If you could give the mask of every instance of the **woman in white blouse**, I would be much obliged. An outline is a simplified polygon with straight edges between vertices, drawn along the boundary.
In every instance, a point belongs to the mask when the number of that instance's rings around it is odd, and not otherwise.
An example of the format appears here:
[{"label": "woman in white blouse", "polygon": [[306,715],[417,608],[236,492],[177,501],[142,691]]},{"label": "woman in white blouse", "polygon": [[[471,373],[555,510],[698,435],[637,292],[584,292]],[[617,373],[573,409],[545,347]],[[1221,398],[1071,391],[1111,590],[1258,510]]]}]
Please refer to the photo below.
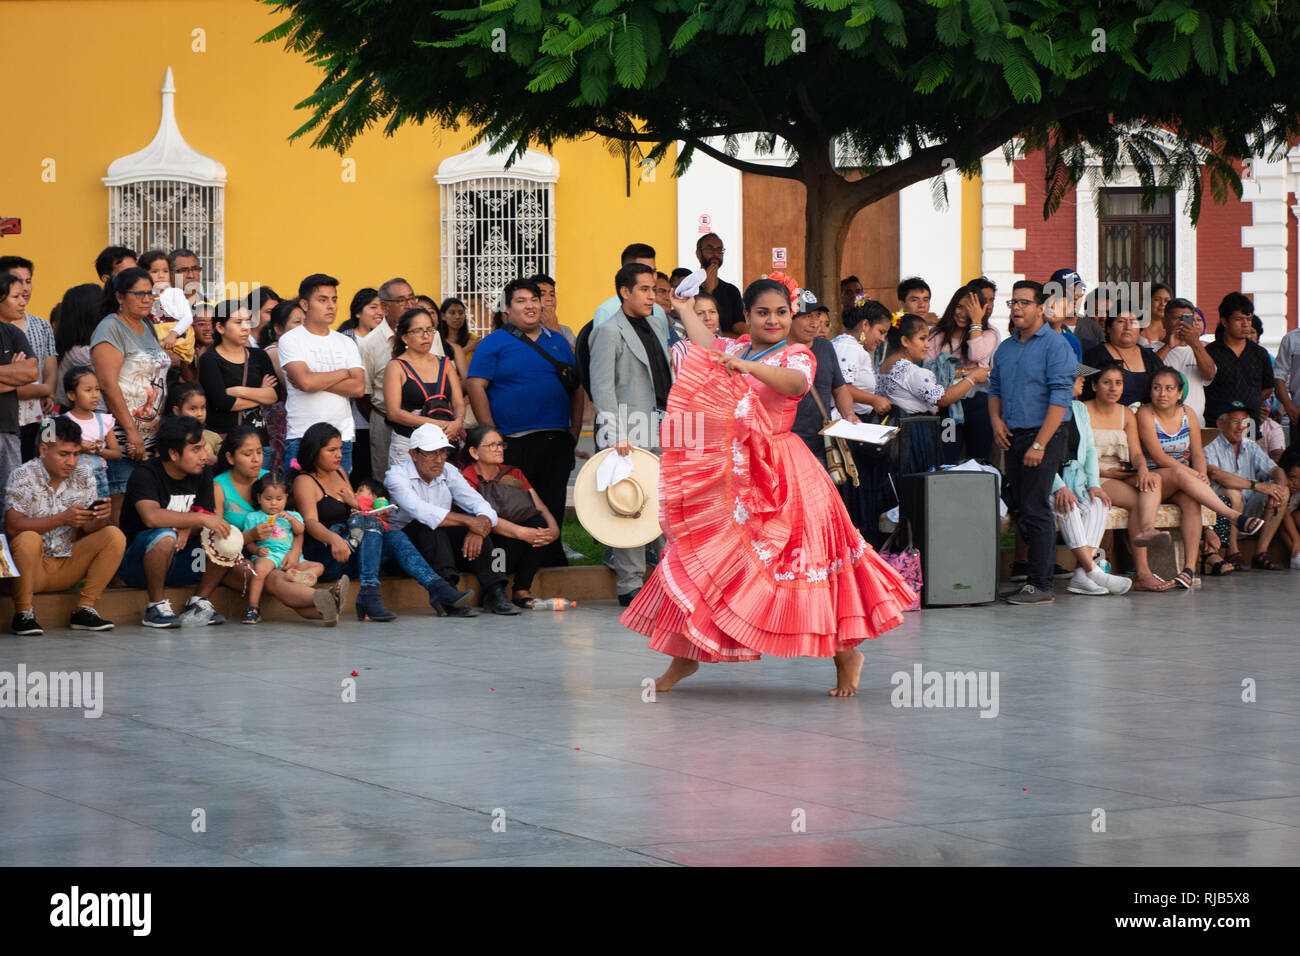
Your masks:
[{"label": "woman in white blouse", "polygon": [[878,385],[872,354],[884,339],[893,315],[882,303],[861,297],[862,301],[845,310],[842,316],[843,332],[830,341],[836,353],[844,380],[848,386],[854,403],[854,411],[865,420],[874,413],[877,421],[892,409],[890,401],[877,393]]},{"label": "woman in white blouse", "polygon": [[[930,333],[925,320],[908,312],[899,319],[898,325],[889,330],[887,355],[880,368],[878,382],[878,393],[889,399],[895,408],[904,415],[936,415],[939,408],[944,408],[967,397],[979,383],[987,381],[990,369],[979,366],[958,369],[954,374],[953,384],[946,388],[938,384],[935,374],[923,367]],[[904,436],[905,458],[900,464],[904,473],[928,470],[942,461],[939,430],[936,426],[926,437],[916,428]]]}]

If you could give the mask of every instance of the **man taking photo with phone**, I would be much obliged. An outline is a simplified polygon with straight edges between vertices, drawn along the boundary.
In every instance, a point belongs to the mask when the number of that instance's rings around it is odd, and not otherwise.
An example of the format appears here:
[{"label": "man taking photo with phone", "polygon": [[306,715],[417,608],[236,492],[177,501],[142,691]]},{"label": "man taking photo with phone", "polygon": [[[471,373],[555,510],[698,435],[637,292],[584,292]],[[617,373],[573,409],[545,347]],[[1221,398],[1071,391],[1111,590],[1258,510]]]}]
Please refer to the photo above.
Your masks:
[{"label": "man taking photo with phone", "polygon": [[[1203,316],[1199,315],[1191,301],[1182,297],[1168,301],[1163,313],[1163,343],[1152,342],[1157,349],[1157,357],[1166,365],[1180,372],[1188,386],[1184,405],[1195,411],[1199,425],[1205,426],[1205,387],[1215,379],[1217,368],[1213,358],[1200,340],[1205,328]],[[1159,330],[1153,328],[1151,332],[1159,334]]]}]

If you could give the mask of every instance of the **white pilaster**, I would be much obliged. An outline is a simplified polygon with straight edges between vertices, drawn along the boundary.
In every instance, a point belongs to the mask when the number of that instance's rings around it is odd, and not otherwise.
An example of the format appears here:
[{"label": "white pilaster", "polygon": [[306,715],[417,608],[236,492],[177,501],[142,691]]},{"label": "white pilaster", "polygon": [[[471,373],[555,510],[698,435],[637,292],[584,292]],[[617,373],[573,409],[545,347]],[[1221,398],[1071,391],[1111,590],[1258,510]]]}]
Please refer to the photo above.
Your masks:
[{"label": "white pilaster", "polygon": [[982,199],[981,262],[983,275],[995,283],[998,289],[994,315],[1005,315],[1005,308],[1000,301],[1007,297],[1012,284],[1024,276],[1014,270],[1014,253],[1026,247],[1026,230],[1014,227],[1014,208],[1025,204],[1025,185],[1014,181],[1013,169],[1000,148],[985,155],[982,160]]},{"label": "white pilaster", "polygon": [[1287,295],[1287,171],[1288,164],[1285,158],[1274,160],[1257,157],[1250,162],[1250,175],[1242,181],[1243,190],[1242,201],[1251,204],[1252,224],[1241,228],[1242,247],[1253,250],[1253,270],[1241,275],[1241,291],[1251,294],[1264,328],[1261,343],[1267,348],[1275,348],[1286,329]]},{"label": "white pilaster", "polygon": [[932,289],[931,310],[941,314],[946,306],[949,298],[968,277],[961,276],[961,185],[959,173],[952,171],[943,174],[947,190],[947,202],[943,209],[935,210],[929,179],[904,187],[899,196],[900,258],[900,277],[919,276],[925,279]]}]

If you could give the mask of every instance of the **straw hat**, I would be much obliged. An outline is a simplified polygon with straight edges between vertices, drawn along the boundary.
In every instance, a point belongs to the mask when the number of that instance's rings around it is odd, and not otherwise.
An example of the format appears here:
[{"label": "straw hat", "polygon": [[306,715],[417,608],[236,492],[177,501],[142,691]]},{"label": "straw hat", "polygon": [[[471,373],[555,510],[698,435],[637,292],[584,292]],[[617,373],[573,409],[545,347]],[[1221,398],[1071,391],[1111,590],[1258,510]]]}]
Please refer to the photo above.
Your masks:
[{"label": "straw hat", "polygon": [[608,456],[616,454],[611,447],[592,456],[576,476],[573,492],[576,517],[594,539],[613,548],[635,548],[649,543],[660,536],[658,491],[660,463],[658,457],[646,450],[634,447],[630,459],[633,471],[630,475],[614,482],[602,491],[597,491],[597,472]]},{"label": "straw hat", "polygon": [[200,533],[200,541],[207,556],[216,564],[223,567],[233,567],[238,561],[242,553],[244,543],[243,534],[232,526],[230,532],[219,540],[209,528],[203,528]]}]

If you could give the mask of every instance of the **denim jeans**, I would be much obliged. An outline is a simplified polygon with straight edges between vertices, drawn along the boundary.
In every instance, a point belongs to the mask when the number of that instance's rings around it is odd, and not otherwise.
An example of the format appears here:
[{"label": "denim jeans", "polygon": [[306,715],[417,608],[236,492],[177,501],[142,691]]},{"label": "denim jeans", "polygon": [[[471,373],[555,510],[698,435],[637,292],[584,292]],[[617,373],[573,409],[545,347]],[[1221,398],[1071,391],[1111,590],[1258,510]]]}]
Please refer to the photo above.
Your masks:
[{"label": "denim jeans", "polygon": [[[370,530],[365,532],[359,545],[345,562],[338,561],[327,546],[312,539],[315,544],[311,553],[304,555],[310,560],[320,561],[325,569],[320,579],[324,581],[336,580],[346,573],[358,579],[362,587],[377,587],[379,582],[378,576],[383,557],[385,542],[384,534],[378,531]],[[348,530],[346,524],[336,524],[329,529],[346,539]]]},{"label": "denim jeans", "polygon": [[[145,555],[165,537],[177,540],[176,530],[169,528],[146,528],[137,534],[125,550],[118,573],[123,579],[127,587],[141,589],[146,588],[148,584],[143,563]],[[172,562],[166,573],[164,586],[177,587],[198,584],[206,567],[206,554],[200,545],[196,543],[198,536],[197,529],[191,536],[186,548],[175,551]]]},{"label": "denim jeans", "polygon": [[[290,439],[285,442],[285,467],[286,475],[292,479],[292,468],[290,463],[296,460],[298,451],[301,443],[301,439]],[[345,474],[351,474],[353,455],[353,441],[343,441],[342,446],[342,469]]]}]

